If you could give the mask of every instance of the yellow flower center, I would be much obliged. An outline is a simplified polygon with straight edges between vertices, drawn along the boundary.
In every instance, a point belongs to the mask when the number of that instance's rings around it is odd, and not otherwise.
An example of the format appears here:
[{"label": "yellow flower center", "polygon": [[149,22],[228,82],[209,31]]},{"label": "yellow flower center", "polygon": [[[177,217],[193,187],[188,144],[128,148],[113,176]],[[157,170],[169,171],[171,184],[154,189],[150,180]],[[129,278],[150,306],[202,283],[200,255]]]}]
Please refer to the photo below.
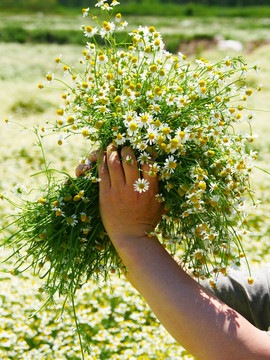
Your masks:
[{"label": "yellow flower center", "polygon": [[144,123],[146,123],[148,119],[148,116],[145,115],[141,117],[141,121]]},{"label": "yellow flower center", "polygon": [[150,71],[154,73],[155,72],[157,71],[157,65],[151,65],[150,67]]},{"label": "yellow flower center", "polygon": [[168,168],[171,169],[175,169],[177,165],[174,161],[170,161],[168,164]]},{"label": "yellow flower center", "polygon": [[138,127],[139,126],[135,123],[131,123],[130,126],[130,130],[132,131],[136,131]]},{"label": "yellow flower center", "polygon": [[164,127],[162,131],[165,135],[168,135],[170,132],[170,128],[166,127]]},{"label": "yellow flower center", "polygon": [[179,141],[178,139],[174,138],[171,140],[171,147],[175,149],[176,148],[177,148]]}]

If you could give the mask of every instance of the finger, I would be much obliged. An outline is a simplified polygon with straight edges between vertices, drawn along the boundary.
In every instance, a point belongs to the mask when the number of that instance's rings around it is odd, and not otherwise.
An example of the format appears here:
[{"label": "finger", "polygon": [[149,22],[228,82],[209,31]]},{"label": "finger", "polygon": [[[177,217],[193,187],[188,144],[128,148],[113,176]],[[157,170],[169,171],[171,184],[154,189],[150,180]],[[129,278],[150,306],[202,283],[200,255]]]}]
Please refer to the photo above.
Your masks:
[{"label": "finger", "polygon": [[92,168],[93,168],[94,165],[101,160],[102,153],[102,149],[92,151],[89,155],[88,158],[85,163],[83,163],[79,164],[75,171],[76,178],[77,177],[79,177],[85,175],[86,172]]},{"label": "finger", "polygon": [[101,156],[105,155],[103,154],[105,153],[101,150],[103,149],[99,149],[92,151],[89,155],[88,160],[93,163],[99,162],[100,159],[101,161]]},{"label": "finger", "polygon": [[101,154],[102,159],[99,164],[98,167],[98,175],[101,181],[100,182],[99,186],[100,192],[102,192],[107,190],[110,188],[111,184],[110,176],[107,165],[107,159],[105,154],[104,152],[102,156]]},{"label": "finger", "polygon": [[131,185],[133,185],[140,175],[135,155],[133,150],[129,147],[124,147],[121,151],[122,164],[124,172],[126,184]]},{"label": "finger", "polygon": [[107,163],[110,176],[111,186],[114,187],[121,187],[125,185],[125,178],[122,165],[118,154],[117,148],[112,144],[110,144],[107,148],[106,155]]},{"label": "finger", "polygon": [[77,178],[78,177],[85,175],[85,173],[93,167],[93,163],[83,163],[79,164],[75,170],[75,174]]}]

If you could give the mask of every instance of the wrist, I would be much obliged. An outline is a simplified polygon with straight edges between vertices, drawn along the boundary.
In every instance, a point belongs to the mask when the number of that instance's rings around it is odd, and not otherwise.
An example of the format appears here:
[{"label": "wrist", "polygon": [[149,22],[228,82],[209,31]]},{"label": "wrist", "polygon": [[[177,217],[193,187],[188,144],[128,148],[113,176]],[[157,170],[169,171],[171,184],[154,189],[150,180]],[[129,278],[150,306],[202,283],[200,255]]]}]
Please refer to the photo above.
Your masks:
[{"label": "wrist", "polygon": [[162,246],[159,241],[155,236],[150,237],[145,234],[132,235],[128,234],[122,234],[116,235],[111,238],[111,240],[115,248],[122,260],[126,267],[128,268],[130,264],[134,263],[138,264],[150,249],[157,246]]},{"label": "wrist", "polygon": [[145,239],[153,237],[149,234],[154,230],[154,227],[149,224],[143,224],[137,225],[139,224],[124,226],[119,226],[119,224],[114,224],[114,226],[108,226],[107,228],[105,223],[105,227],[107,231],[107,233],[110,239],[115,246],[120,245],[126,245],[130,243],[131,243],[137,239]]},{"label": "wrist", "polygon": [[133,234],[128,233],[122,234],[124,233],[114,233],[110,235],[109,236],[111,240],[111,241],[117,249],[121,248],[125,248],[127,249],[131,247],[133,247],[137,244],[141,244],[142,242],[146,242],[150,237],[145,233],[141,233],[137,232],[139,233],[131,233]]}]

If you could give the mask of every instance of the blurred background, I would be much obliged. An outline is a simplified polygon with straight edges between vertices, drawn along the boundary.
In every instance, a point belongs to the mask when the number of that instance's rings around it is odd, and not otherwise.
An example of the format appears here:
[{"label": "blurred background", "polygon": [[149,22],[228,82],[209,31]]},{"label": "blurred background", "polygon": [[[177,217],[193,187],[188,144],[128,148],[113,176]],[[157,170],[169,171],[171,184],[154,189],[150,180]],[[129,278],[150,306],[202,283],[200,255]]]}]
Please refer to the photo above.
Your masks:
[{"label": "blurred background", "polygon": [[[29,129],[45,127],[56,119],[56,111],[61,103],[62,88],[54,89],[54,83],[49,90],[40,91],[37,84],[45,82],[49,70],[62,79],[63,71],[53,60],[62,54],[62,60],[68,64],[76,66],[82,56],[83,46],[86,42],[80,29],[81,24],[91,25],[91,18],[83,18],[81,9],[90,7],[91,13],[96,14],[95,1],[81,0],[0,0],[0,173],[0,192],[11,196],[11,189],[18,184],[25,184],[29,189],[42,183],[42,178],[30,176],[41,169],[44,163],[40,149],[35,146],[35,137]],[[173,53],[183,52],[191,62],[202,57],[214,62],[229,56],[243,56],[249,65],[260,64],[260,72],[249,75],[248,82],[253,89],[262,84],[262,92],[255,91],[249,102],[249,108],[256,116],[252,124],[255,140],[250,149],[258,152],[258,159],[252,180],[255,200],[262,202],[258,207],[248,209],[248,232],[243,240],[245,250],[252,268],[263,266],[270,263],[270,205],[270,188],[269,175],[261,169],[270,170],[270,0],[225,0],[169,1],[153,0],[129,1],[125,0],[116,9],[129,24],[128,29],[132,30],[140,25],[153,26],[162,34],[167,50]],[[85,348],[89,350],[88,359],[140,359],[187,359],[192,357],[176,344],[159,323],[138,294],[124,279],[112,277],[111,284],[88,284],[79,292],[76,300],[78,316],[82,329]],[[80,359],[81,355],[71,308],[68,303],[66,312],[61,318],[60,301],[29,318],[45,301],[46,295],[39,292],[43,282],[29,271],[17,276],[11,276],[12,262],[1,263],[0,282],[0,359]],[[68,147],[57,147],[54,139],[49,139],[44,146],[47,158],[56,169],[68,171],[72,176],[81,156],[86,155],[89,149],[87,143],[70,143]],[[14,211],[11,206],[0,198],[0,217],[3,225],[11,220],[5,217]],[[1,249],[1,259],[7,254]]]}]

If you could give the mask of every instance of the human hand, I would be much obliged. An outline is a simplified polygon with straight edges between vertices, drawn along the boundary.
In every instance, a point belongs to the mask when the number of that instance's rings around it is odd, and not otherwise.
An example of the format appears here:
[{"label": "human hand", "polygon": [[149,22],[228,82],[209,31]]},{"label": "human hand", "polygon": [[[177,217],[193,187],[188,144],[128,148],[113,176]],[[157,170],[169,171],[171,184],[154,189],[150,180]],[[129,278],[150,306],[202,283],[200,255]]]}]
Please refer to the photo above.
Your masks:
[{"label": "human hand", "polygon": [[140,167],[142,177],[149,182],[149,188],[147,191],[140,193],[134,190],[134,182],[139,179],[140,175],[135,155],[131,148],[125,147],[121,150],[121,161],[116,147],[111,144],[103,154],[103,158],[98,168],[100,180],[100,211],[104,226],[111,240],[114,242],[136,237],[143,237],[147,232],[151,232],[155,227],[160,219],[161,209],[161,205],[156,199],[156,195],[158,191],[158,182],[157,177],[152,177],[148,176],[149,166],[145,164]]},{"label": "human hand", "polygon": [[[104,226],[110,238],[113,243],[131,238],[135,238],[144,237],[146,233],[151,232],[155,227],[160,219],[162,210],[161,205],[156,199],[155,195],[158,193],[158,182],[157,177],[151,177],[148,175],[149,165],[144,164],[140,166],[141,176],[150,183],[147,191],[140,193],[134,190],[134,182],[139,179],[140,175],[135,155],[131,148],[125,147],[121,150],[121,160],[116,147],[111,144],[107,147],[106,151],[101,152],[99,151],[90,154],[89,161],[96,162],[99,157],[101,161],[98,166],[99,177],[101,181],[99,185],[99,190],[100,212]],[[80,164],[76,170],[76,175],[79,176],[83,175],[89,165]]]}]

